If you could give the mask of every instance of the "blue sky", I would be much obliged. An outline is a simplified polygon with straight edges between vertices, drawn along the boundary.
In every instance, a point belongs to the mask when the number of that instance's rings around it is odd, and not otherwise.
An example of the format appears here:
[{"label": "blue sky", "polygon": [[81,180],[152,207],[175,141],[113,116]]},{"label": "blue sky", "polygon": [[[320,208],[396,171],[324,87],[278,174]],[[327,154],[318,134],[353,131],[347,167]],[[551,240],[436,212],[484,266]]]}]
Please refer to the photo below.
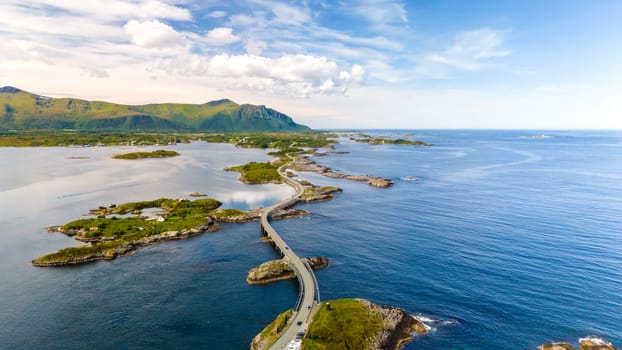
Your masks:
[{"label": "blue sky", "polygon": [[228,97],[240,103],[266,104],[316,128],[512,128],[549,129],[582,128],[622,128],[622,2],[618,0],[580,1],[571,0],[419,1],[369,0],[341,1],[289,1],[267,0],[202,1],[190,0],[3,0],[0,4],[0,85],[12,85],[41,94],[134,103],[175,102],[198,103]]}]

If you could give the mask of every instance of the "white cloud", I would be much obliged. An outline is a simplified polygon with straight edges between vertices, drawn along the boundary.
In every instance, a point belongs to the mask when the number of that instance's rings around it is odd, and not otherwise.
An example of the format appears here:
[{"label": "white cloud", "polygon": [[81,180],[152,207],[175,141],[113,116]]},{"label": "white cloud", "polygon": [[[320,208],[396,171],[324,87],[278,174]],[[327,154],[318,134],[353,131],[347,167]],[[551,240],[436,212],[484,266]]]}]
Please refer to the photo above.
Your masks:
[{"label": "white cloud", "polygon": [[108,78],[110,77],[107,71],[101,68],[95,67],[90,67],[92,68],[86,67],[82,67],[82,69],[89,77],[94,78]]},{"label": "white cloud", "polygon": [[267,43],[265,41],[257,40],[248,40],[245,45],[246,50],[248,54],[253,55],[260,55],[263,50],[267,47]]},{"label": "white cloud", "polygon": [[209,44],[216,45],[223,45],[230,44],[235,42],[240,41],[240,37],[233,34],[232,28],[222,27],[218,27],[220,28],[215,28],[207,32],[206,36],[206,40]]},{"label": "white cloud", "polygon": [[124,27],[125,32],[129,35],[131,42],[139,46],[147,48],[160,48],[174,46],[182,46],[187,43],[183,35],[168,25],[163,23],[158,20],[140,22],[136,20],[129,20]]},{"label": "white cloud", "polygon": [[383,27],[387,25],[404,23],[408,22],[407,13],[402,3],[398,1],[388,0],[359,0],[359,4],[354,6],[353,7],[353,12],[357,15],[367,20],[376,26]]},{"label": "white cloud", "polygon": [[276,21],[280,23],[294,25],[301,25],[310,21],[311,17],[308,10],[306,9],[296,7],[277,2],[267,1],[265,2],[276,17]]},{"label": "white cloud", "polygon": [[434,52],[423,55],[424,60],[417,69],[419,71],[430,77],[435,76],[445,76],[444,72],[437,67],[431,66],[429,64],[437,64],[462,70],[473,71],[479,70],[490,63],[491,59],[504,57],[510,54],[509,50],[503,48],[506,32],[487,28],[458,33],[454,38],[452,45],[441,52]]},{"label": "white cloud", "polygon": [[481,63],[467,58],[463,58],[458,56],[447,55],[435,54],[431,54],[426,57],[431,62],[438,63],[454,67],[465,70],[474,71],[480,69],[482,65]]},{"label": "white cloud", "polygon": [[[164,2],[155,0],[138,1],[126,0],[107,0],[104,4],[99,0],[82,0],[78,1],[72,0],[5,0],[7,5],[19,6],[34,12],[48,16],[71,15],[87,16],[107,21],[124,20],[136,18],[143,19],[154,19],[156,18],[178,20],[190,20],[192,17],[188,10],[178,6],[170,5]],[[46,10],[44,6],[49,7]]]},{"label": "white cloud", "polygon": [[138,7],[138,16],[143,16],[140,18],[161,18],[179,20],[191,20],[192,18],[191,14],[187,9],[169,5],[160,1],[152,1],[154,0],[142,2]]},{"label": "white cloud", "polygon": [[464,56],[471,57],[475,59],[484,59],[496,57],[504,57],[510,54],[509,50],[502,49],[501,47],[505,39],[505,32],[501,31],[485,28],[472,31],[468,31],[460,33],[456,36],[453,46],[446,50],[446,54],[454,56]]},{"label": "white cloud", "polygon": [[164,71],[170,74],[180,74],[186,76],[197,76],[221,78],[227,78],[223,81],[228,87],[261,91],[265,91],[278,94],[299,97],[306,97],[316,94],[342,94],[350,87],[360,84],[364,78],[364,69],[358,65],[354,65],[347,69],[340,69],[336,63],[325,58],[306,55],[285,55],[275,58],[264,57],[246,54],[242,55],[219,54],[211,57],[192,55],[181,58],[158,58],[151,69]]},{"label": "white cloud", "polygon": [[209,13],[207,17],[212,18],[221,18],[226,16],[228,12],[217,10]]}]

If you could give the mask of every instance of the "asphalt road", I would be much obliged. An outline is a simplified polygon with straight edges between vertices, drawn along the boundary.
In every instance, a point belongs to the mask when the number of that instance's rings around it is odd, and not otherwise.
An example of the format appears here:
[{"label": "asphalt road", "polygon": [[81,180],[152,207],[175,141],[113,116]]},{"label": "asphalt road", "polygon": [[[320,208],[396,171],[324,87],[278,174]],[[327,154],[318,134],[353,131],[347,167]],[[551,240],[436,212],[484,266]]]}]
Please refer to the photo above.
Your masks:
[{"label": "asphalt road", "polygon": [[295,339],[297,332],[308,329],[308,320],[315,302],[316,297],[319,298],[316,294],[316,280],[311,269],[306,266],[302,260],[286,243],[282,238],[270,224],[268,219],[271,212],[276,209],[282,207],[287,207],[295,203],[304,191],[304,187],[299,183],[286,176],[283,172],[284,165],[277,170],[285,182],[296,189],[296,194],[291,198],[272,205],[265,209],[261,218],[261,224],[267,234],[281,251],[288,262],[294,271],[300,283],[301,288],[299,294],[300,303],[298,310],[294,310],[295,312],[286,329],[281,336],[270,348],[270,350],[280,350],[287,349],[287,345],[291,340]]}]

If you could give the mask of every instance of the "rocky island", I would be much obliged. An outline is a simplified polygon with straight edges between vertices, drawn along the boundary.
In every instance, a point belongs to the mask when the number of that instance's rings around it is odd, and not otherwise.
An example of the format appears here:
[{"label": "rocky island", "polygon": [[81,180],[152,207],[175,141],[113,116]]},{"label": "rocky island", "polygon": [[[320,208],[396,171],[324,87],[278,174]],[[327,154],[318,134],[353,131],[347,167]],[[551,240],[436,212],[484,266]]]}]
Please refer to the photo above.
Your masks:
[{"label": "rocky island", "polygon": [[366,175],[350,175],[337,172],[330,168],[319,164],[309,158],[309,155],[299,155],[290,163],[289,167],[294,170],[305,172],[314,172],[327,177],[334,178],[342,178],[355,181],[366,182],[367,184],[376,187],[385,188],[394,184],[391,180],[379,177],[374,177]]},{"label": "rocky island", "polygon": [[357,142],[361,142],[366,143],[372,145],[381,145],[386,144],[403,145],[426,146],[432,146],[431,144],[418,140],[414,141],[400,138],[396,139],[393,139],[389,137],[382,136],[374,137],[370,135],[364,134],[359,134],[355,137],[350,137],[350,140]]},{"label": "rocky island", "polygon": [[[306,350],[313,349],[335,350],[348,349],[377,350],[396,350],[401,348],[404,343],[410,341],[414,334],[427,334],[428,328],[421,321],[398,308],[379,305],[363,299],[340,299],[320,303],[314,307],[311,320],[308,329],[298,340],[300,349]],[[251,350],[267,350],[281,334],[292,315],[291,309],[280,315],[251,341]]]},{"label": "rocky island", "polygon": [[[263,263],[260,265],[249,270],[246,280],[248,284],[265,284],[280,280],[291,279],[296,277],[293,270],[285,259],[280,259]],[[320,269],[327,267],[329,264],[329,259],[325,257],[309,257],[304,259],[314,271]]]},{"label": "rocky island", "polygon": [[[246,222],[258,219],[261,215],[261,210],[245,211],[234,209],[218,209],[222,204],[215,199],[205,198],[194,200],[161,198],[156,200],[126,203],[119,205],[113,204],[90,210],[90,214],[96,217],[73,221],[61,226],[48,227],[48,231],[61,233],[88,244],[67,248],[32,260],[33,265],[42,267],[80,264],[100,260],[109,260],[132,253],[140,247],[157,243],[167,240],[185,239],[206,232],[215,232],[219,230],[218,222]],[[307,214],[309,212],[293,209],[285,209],[275,213],[274,218],[288,218]]]},{"label": "rocky island", "polygon": [[[613,344],[606,340],[602,338],[596,337],[587,337],[579,339],[579,350],[616,350],[616,348]],[[539,346],[538,349],[541,350],[576,350],[576,348],[571,344],[567,342],[551,342]]]}]

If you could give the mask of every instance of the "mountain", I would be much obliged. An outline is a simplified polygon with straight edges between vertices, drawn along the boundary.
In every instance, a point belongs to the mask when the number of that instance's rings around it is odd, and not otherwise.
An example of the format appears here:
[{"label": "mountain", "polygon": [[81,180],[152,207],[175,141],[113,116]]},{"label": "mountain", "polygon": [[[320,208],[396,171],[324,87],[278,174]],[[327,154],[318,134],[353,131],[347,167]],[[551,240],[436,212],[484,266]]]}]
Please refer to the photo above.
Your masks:
[{"label": "mountain", "polygon": [[10,86],[0,87],[0,129],[30,130],[35,129],[66,129],[116,131],[175,131],[232,132],[282,131],[309,131],[309,127],[295,123],[289,116],[262,105],[239,104],[227,99],[209,102],[204,104],[179,104],[173,103],[138,105],[124,105],[99,101],[90,101],[72,98],[52,98],[34,94]]}]

